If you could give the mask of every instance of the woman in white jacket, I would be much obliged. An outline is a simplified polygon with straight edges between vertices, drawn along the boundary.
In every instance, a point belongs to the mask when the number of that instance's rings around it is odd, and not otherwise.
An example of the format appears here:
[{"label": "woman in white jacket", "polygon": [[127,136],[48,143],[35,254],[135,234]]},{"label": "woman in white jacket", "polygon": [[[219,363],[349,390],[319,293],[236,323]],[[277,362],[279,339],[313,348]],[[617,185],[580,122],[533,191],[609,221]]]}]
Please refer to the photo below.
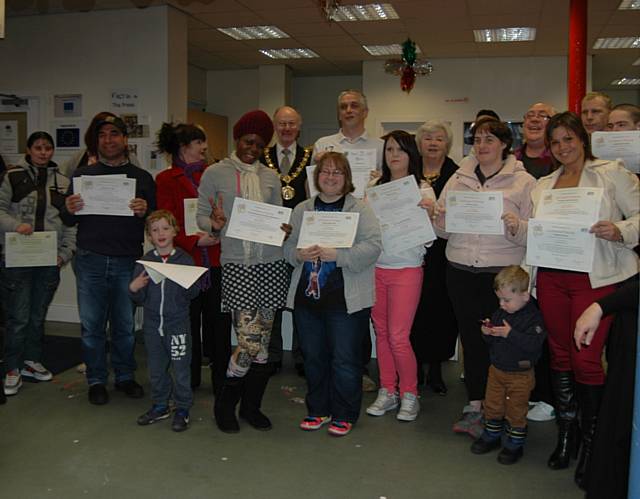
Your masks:
[{"label": "woman in white jacket", "polygon": [[[555,396],[559,431],[558,443],[548,462],[550,469],[568,468],[570,456],[577,446],[577,414],[579,405],[581,415],[582,451],[575,475],[576,482],[581,486],[588,463],[605,379],[601,358],[611,319],[602,321],[590,346],[579,351],[573,347],[573,333],[577,319],[592,302],[614,291],[617,284],[638,273],[638,257],[632,250],[637,243],[640,218],[640,192],[638,179],[618,162],[598,160],[592,154],[588,135],[578,116],[569,111],[551,117],[545,133],[545,139],[559,168],[552,174],[540,179],[532,193],[534,216],[540,205],[544,192],[553,189],[581,187],[597,187],[603,190],[598,220],[589,230],[596,236],[593,270],[589,273],[543,268],[534,269],[539,304],[548,330],[551,355],[552,383]],[[513,233],[526,233],[526,223],[510,212],[504,215],[506,227]]]}]

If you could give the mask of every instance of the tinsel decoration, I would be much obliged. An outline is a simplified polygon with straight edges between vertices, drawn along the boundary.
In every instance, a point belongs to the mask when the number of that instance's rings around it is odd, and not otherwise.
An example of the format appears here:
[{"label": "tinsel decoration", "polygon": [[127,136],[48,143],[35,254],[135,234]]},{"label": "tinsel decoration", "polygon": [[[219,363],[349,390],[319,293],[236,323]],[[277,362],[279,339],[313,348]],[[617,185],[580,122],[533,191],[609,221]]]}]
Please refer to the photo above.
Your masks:
[{"label": "tinsel decoration", "polygon": [[429,61],[422,59],[417,59],[416,52],[416,44],[411,39],[407,39],[402,45],[402,50],[401,59],[390,59],[385,62],[385,72],[400,76],[400,82],[401,90],[408,93],[413,89],[417,76],[423,76],[431,74],[433,70],[433,66]]}]

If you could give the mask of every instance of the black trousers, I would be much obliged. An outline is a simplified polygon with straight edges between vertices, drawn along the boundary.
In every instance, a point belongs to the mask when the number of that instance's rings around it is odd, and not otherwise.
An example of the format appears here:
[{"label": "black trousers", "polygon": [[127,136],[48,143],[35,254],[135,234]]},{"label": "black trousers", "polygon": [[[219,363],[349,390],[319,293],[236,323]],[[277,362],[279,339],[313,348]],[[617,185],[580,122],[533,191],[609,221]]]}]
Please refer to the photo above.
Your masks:
[{"label": "black trousers", "polygon": [[479,321],[485,318],[489,318],[499,308],[499,303],[493,289],[493,282],[496,274],[487,272],[474,273],[469,271],[457,269],[450,264],[447,267],[447,287],[456,318],[463,348],[465,382],[469,401],[484,399],[488,374],[489,362],[488,348],[482,337]]},{"label": "black trousers", "polygon": [[198,386],[201,381],[201,369],[203,356],[207,357],[212,364],[213,376],[220,382],[219,386],[222,386],[231,353],[231,314],[221,312],[221,281],[222,271],[220,267],[213,267],[210,269],[211,275],[211,287],[201,293],[191,301],[190,312],[192,341],[191,380],[192,386]]},{"label": "black trousers", "polygon": [[[268,361],[269,363],[282,362],[283,352],[282,325],[282,321],[283,309],[280,309],[276,312],[271,333],[269,348],[269,356]],[[290,312],[292,317],[292,353],[295,364],[303,364],[303,359],[302,352],[299,345],[298,330],[296,325],[295,316],[292,312]]]}]

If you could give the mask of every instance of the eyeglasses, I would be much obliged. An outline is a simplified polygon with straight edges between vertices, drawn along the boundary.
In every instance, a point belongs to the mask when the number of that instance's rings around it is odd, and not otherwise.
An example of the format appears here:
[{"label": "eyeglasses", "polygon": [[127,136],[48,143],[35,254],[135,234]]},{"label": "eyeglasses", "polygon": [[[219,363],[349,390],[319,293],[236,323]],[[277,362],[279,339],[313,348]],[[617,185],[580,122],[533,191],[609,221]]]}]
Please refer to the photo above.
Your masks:
[{"label": "eyeglasses", "polygon": [[321,170],[318,174],[328,177],[332,176],[339,177],[340,177],[344,176],[344,172],[337,170],[327,171],[329,170]]},{"label": "eyeglasses", "polygon": [[527,112],[524,116],[524,119],[531,119],[538,118],[542,120],[546,121],[550,119],[550,117],[547,113],[543,112],[537,112],[529,111],[531,112]]}]

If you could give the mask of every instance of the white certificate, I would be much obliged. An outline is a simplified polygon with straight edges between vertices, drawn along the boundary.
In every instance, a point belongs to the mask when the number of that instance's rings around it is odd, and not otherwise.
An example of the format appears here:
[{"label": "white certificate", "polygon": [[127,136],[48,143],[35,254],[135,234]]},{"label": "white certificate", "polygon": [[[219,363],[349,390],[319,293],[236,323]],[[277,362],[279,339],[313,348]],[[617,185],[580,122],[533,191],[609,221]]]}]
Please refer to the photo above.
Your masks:
[{"label": "white certificate", "polygon": [[134,216],[133,211],[129,208],[129,204],[135,197],[136,179],[127,178],[116,175],[97,175],[93,176],[83,176],[79,177],[80,191],[84,205],[83,209],[75,213],[78,215],[102,215],[125,216]]},{"label": "white certificate", "polygon": [[57,233],[54,231],[46,231],[42,232],[34,232],[30,235],[24,235],[14,232],[9,232],[5,233],[5,259],[6,267],[26,267],[53,266],[57,265]]},{"label": "white certificate", "polygon": [[446,195],[445,231],[451,233],[504,235],[504,227],[501,218],[503,211],[503,193],[499,191],[478,192],[464,191],[448,191]]},{"label": "white certificate", "polygon": [[288,223],[292,209],[285,207],[235,197],[228,227],[225,236],[275,246],[282,246],[285,234],[280,227],[283,223]]},{"label": "white certificate", "polygon": [[376,163],[377,153],[376,149],[348,149],[343,151],[348,160],[351,171],[353,184],[355,188],[353,195],[358,198],[364,197],[366,187],[370,179],[370,172],[376,169]]},{"label": "white certificate", "polygon": [[298,241],[297,248],[306,248],[315,245],[328,248],[350,248],[353,244],[357,230],[359,217],[359,213],[355,212],[335,212],[313,211],[306,211],[303,215],[302,223]]},{"label": "white certificate", "polygon": [[591,272],[593,265],[595,242],[595,235],[589,232],[589,227],[575,223],[552,220],[529,219],[528,226],[526,261],[528,265],[584,272]]},{"label": "white certificate", "polygon": [[554,189],[543,191],[536,208],[535,218],[539,219],[565,221],[574,223],[589,227],[598,221],[603,192],[603,188],[579,187],[574,188]]},{"label": "white certificate", "polygon": [[436,239],[434,231],[426,210],[418,206],[421,199],[421,194],[414,176],[412,175],[367,189],[367,198],[379,221],[382,233],[382,239],[385,252],[395,254],[405,250],[419,246]]},{"label": "white certificate", "polygon": [[184,229],[187,236],[195,235],[202,232],[199,228],[197,224],[196,218],[197,212],[197,206],[198,198],[185,198],[184,201]]},{"label": "white certificate", "polygon": [[609,160],[622,159],[629,170],[635,173],[640,173],[640,130],[635,130],[631,131],[601,132],[593,132],[591,142],[593,152],[596,157]]}]

